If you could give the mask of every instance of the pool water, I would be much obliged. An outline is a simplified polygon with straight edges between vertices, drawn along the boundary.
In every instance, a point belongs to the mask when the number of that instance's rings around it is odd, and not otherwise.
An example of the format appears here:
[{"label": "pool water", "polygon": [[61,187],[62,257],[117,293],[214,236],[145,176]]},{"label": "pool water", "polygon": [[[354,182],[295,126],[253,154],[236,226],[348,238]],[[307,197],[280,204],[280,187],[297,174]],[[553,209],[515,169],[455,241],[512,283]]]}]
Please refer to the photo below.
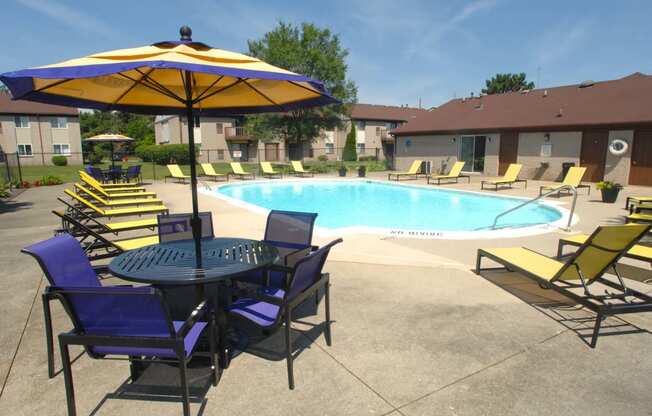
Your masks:
[{"label": "pool water", "polygon": [[[523,202],[520,198],[497,196],[438,188],[427,188],[369,181],[305,181],[230,184],[219,187],[213,192],[267,209],[318,212],[317,226],[331,229],[358,226],[395,230],[440,231],[465,231],[486,230],[492,226],[495,216]],[[524,227],[554,222],[562,218],[562,213],[554,207],[539,203],[535,203],[503,216],[498,223],[498,227]]]}]

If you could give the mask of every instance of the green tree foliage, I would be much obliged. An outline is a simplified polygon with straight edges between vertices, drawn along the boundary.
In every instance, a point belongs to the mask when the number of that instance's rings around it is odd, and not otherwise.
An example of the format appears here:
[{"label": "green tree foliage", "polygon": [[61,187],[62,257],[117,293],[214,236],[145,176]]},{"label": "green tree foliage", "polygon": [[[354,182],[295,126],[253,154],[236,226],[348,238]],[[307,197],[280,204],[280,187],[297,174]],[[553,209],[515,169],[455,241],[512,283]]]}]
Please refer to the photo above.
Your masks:
[{"label": "green tree foliage", "polygon": [[[134,114],[116,111],[112,112],[95,111],[91,112],[83,112],[80,116],[80,126],[82,138],[86,138],[101,134],[110,133],[123,134],[136,140],[131,143],[122,144],[123,151],[132,152],[134,148],[140,145],[145,145],[154,144],[155,140],[153,121],[154,121],[152,116]],[[106,143],[101,144],[95,144],[95,147],[104,150],[108,150],[112,144]],[[84,150],[90,152],[91,148],[88,144],[84,143]]]},{"label": "green tree foliage", "polygon": [[356,130],[355,123],[352,122],[350,131],[347,135],[344,148],[342,157],[344,161],[357,161],[356,142]]},{"label": "green tree foliage", "polygon": [[526,80],[526,73],[521,73],[517,74],[509,73],[501,74],[499,73],[490,79],[485,81],[487,87],[482,89],[482,93],[487,94],[496,94],[508,92],[516,92],[516,91],[533,89],[535,87],[534,83]]},{"label": "green tree foliage", "polygon": [[348,52],[341,44],[339,37],[328,29],[318,27],[310,23],[304,23],[298,26],[282,22],[273,30],[265,34],[262,39],[248,41],[249,54],[273,65],[322,81],[326,90],[343,103],[310,109],[293,110],[285,113],[260,115],[247,117],[246,122],[247,129],[258,139],[266,141],[282,138],[291,143],[299,143],[317,138],[322,130],[331,130],[342,125],[342,116],[348,114],[350,105],[356,101],[357,89],[354,82],[346,78],[347,66],[345,62]]}]

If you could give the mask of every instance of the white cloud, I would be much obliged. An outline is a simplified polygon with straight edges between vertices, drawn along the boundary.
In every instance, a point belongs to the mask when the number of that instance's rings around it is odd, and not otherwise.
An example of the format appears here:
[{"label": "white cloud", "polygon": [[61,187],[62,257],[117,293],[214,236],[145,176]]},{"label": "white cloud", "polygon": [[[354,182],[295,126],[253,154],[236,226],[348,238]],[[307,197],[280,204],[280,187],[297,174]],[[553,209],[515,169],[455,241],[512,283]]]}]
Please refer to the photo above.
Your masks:
[{"label": "white cloud", "polygon": [[88,33],[93,33],[109,38],[115,36],[118,32],[107,24],[95,17],[79,11],[78,8],[73,8],[53,0],[15,0],[20,4],[33,10],[34,11],[47,16],[72,29],[79,29]]},{"label": "white cloud", "polygon": [[563,22],[546,31],[534,49],[534,58],[538,65],[545,65],[557,62],[567,57],[583,45],[586,41],[590,39],[590,34],[594,26],[594,21],[590,19],[585,19],[575,22]]}]

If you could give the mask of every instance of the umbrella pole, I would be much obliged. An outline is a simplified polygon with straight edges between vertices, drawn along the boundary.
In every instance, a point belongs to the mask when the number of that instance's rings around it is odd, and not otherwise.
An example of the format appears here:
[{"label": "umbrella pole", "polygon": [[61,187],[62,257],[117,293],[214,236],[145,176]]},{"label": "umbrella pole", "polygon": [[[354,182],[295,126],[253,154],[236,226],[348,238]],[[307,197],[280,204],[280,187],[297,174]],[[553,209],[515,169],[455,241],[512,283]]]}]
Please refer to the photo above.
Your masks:
[{"label": "umbrella pole", "polygon": [[115,169],[114,150],[114,143],[112,142],[110,143],[111,147],[111,168],[110,175],[112,178],[112,182],[117,184],[115,174]]},{"label": "umbrella pole", "polygon": [[190,221],[192,230],[195,248],[196,267],[200,269],[202,265],[201,250],[201,236],[202,222],[198,210],[197,180],[195,148],[194,133],[194,121],[192,103],[192,88],[191,84],[192,80],[190,72],[186,70],[185,75],[186,99],[186,107],[189,143],[190,159],[190,177],[192,204],[192,216]]}]

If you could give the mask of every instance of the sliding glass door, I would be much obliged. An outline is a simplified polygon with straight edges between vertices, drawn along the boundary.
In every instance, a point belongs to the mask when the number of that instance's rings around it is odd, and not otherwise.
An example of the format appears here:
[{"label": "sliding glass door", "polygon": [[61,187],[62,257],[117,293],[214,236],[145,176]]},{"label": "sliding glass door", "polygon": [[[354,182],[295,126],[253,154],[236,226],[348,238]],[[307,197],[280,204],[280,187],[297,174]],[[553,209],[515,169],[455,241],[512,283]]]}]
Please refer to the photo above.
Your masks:
[{"label": "sliding glass door", "polygon": [[484,168],[485,147],[486,143],[486,136],[462,136],[460,140],[459,151],[459,160],[466,162],[463,170],[469,172],[482,172]]}]

